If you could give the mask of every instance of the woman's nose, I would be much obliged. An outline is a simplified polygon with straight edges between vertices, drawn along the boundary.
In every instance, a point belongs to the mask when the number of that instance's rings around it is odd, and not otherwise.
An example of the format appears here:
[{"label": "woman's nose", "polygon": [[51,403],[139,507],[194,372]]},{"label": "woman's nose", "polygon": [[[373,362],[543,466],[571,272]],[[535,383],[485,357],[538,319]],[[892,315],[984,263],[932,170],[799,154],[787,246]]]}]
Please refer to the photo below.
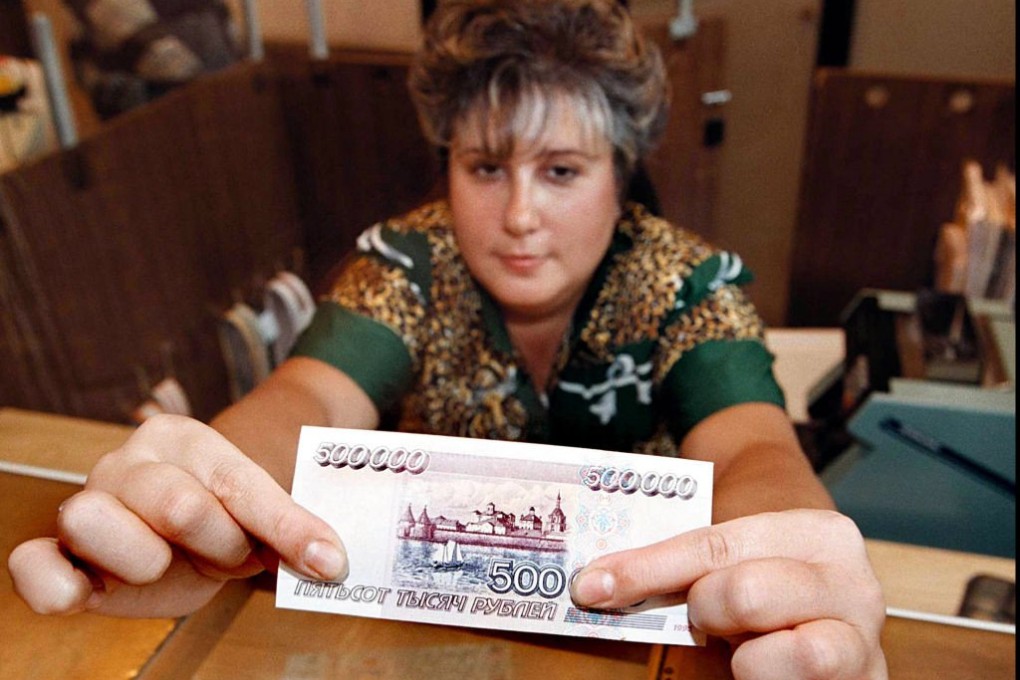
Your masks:
[{"label": "woman's nose", "polygon": [[538,228],[539,219],[533,189],[525,182],[514,182],[511,188],[505,216],[505,230],[516,236],[525,235],[534,231]]}]

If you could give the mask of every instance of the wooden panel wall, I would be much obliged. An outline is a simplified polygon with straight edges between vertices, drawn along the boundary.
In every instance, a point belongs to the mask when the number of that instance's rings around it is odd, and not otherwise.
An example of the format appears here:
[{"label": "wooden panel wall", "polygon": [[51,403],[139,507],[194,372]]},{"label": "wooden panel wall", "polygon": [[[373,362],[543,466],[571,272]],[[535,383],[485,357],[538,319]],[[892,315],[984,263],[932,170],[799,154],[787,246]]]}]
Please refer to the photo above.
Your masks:
[{"label": "wooden panel wall", "polygon": [[24,58],[31,56],[32,51],[26,15],[22,0],[0,0],[0,55]]},{"label": "wooden panel wall", "polygon": [[1,403],[119,421],[143,398],[142,384],[155,384],[171,369],[187,390],[197,415],[206,418],[227,404],[226,376],[216,337],[215,316],[235,299],[252,299],[276,267],[292,264],[294,250],[302,245],[289,145],[275,81],[256,68],[244,66],[204,79],[118,119],[73,151],[60,153],[0,176],[3,205],[2,265],[14,274],[3,279],[4,335],[0,342],[0,362],[6,364]]},{"label": "wooden panel wall", "polygon": [[998,162],[1015,169],[1015,88],[1013,83],[893,77],[836,70],[822,70],[815,83],[800,207],[791,267],[788,323],[795,326],[838,325],[840,313],[860,288],[869,287],[911,291],[932,284],[932,253],[940,225],[952,219],[961,184],[961,164],[967,157],[980,161],[990,174]]},{"label": "wooden panel wall", "polygon": [[309,64],[304,56],[305,46],[272,45],[269,52],[279,72],[283,106],[294,154],[294,170],[312,282],[321,286],[331,268],[352,248],[357,235],[376,222],[414,208],[431,194],[439,178],[438,165],[433,152],[421,134],[406,85],[409,57],[405,55],[346,53],[327,62]]}]

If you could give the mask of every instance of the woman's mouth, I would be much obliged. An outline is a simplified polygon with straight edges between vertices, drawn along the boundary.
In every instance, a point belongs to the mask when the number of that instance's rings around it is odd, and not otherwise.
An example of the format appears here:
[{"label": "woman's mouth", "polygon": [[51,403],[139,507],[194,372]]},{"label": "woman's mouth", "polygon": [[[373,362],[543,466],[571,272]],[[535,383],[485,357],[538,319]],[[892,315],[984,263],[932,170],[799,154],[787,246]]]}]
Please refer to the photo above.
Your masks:
[{"label": "woman's mouth", "polygon": [[531,254],[504,254],[497,257],[504,267],[512,272],[526,274],[534,271],[541,265],[545,258],[543,256]]}]

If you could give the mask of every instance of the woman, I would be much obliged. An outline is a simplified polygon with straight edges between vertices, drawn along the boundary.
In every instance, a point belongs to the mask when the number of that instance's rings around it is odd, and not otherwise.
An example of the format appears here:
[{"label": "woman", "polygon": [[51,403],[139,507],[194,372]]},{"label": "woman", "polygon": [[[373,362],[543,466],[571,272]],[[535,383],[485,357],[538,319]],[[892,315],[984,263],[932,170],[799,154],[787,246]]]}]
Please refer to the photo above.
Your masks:
[{"label": "woman", "polygon": [[887,672],[878,641],[884,615],[883,601],[856,527],[837,513],[800,452],[761,340],[761,322],[737,286],[748,278],[737,257],[721,253],[620,198],[632,170],[654,141],[666,113],[662,62],[613,0],[449,0],[433,18],[410,80],[424,130],[447,164],[448,198],[367,230],[295,353],[263,385],[214,420],[211,428],[185,419],[162,417],[147,421],[123,448],[101,459],[83,491],[62,506],[57,538],[23,544],[9,560],[19,594],[38,611],[167,616],[190,612],[208,601],[226,579],[252,575],[275,556],[310,576],[331,579],[344,577],[348,562],[339,536],[288,498],[299,426],[390,427],[446,434],[579,444],[681,456],[715,462],[715,526],[647,547],[602,558],[587,566],[571,584],[574,601],[592,607],[620,607],[656,594],[689,591],[690,618],[704,631],[732,640],[737,678],[884,678]]}]

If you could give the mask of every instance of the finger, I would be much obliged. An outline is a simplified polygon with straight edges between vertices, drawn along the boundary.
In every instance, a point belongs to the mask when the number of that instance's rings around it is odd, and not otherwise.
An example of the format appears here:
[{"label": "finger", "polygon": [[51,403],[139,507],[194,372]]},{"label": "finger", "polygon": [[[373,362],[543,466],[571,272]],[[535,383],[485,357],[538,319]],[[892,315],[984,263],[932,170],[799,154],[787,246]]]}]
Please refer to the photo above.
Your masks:
[{"label": "finger", "polygon": [[241,577],[251,575],[252,547],[247,535],[214,495],[195,478],[177,466],[159,463],[146,463],[132,467],[128,478],[118,494],[122,503],[146,522],[158,535],[196,557],[193,561],[207,574],[228,577]]},{"label": "finger", "polygon": [[795,510],[778,513],[762,513],[682,534],[649,546],[603,556],[585,567],[573,581],[571,592],[575,602],[583,606],[606,608],[624,607],[656,595],[683,591],[706,574],[751,560],[775,557],[821,563],[830,555],[850,556],[866,570],[868,562],[860,532],[851,520],[834,512],[811,510]]},{"label": "finger", "polygon": [[878,645],[861,636],[858,629],[843,622],[832,620],[817,620],[790,630],[784,630],[747,641],[738,647],[730,662],[736,680],[806,680],[824,677],[828,680],[877,680],[887,677],[884,657]]},{"label": "finger", "polygon": [[[178,416],[160,415],[147,420],[122,450],[122,455],[134,455],[150,459],[169,442],[173,442],[173,459],[213,494],[242,528],[272,549],[292,568],[317,579],[343,580],[349,571],[344,544],[327,523],[295,503],[267,472],[211,428],[191,419]],[[99,471],[96,484],[117,484],[117,465],[106,465]]]},{"label": "finger", "polygon": [[90,572],[89,567],[80,563],[52,538],[40,538],[20,545],[9,555],[8,566],[16,593],[38,614],[72,614],[84,611],[119,617],[174,618],[191,613],[209,602],[226,581],[207,578],[195,571],[187,559],[175,559],[156,583],[137,586],[122,583],[109,575],[100,576]]},{"label": "finger", "polygon": [[69,558],[61,551],[56,540],[51,538],[40,538],[18,545],[8,558],[8,568],[12,578],[15,592],[24,600],[33,611],[40,614],[72,614],[98,606],[98,597],[91,601],[95,588],[89,574],[73,565]]},{"label": "finger", "polygon": [[750,561],[708,574],[694,584],[688,594],[688,611],[692,624],[710,635],[729,637],[748,632],[768,632],[793,627],[811,620],[828,618],[850,620],[857,614],[856,599],[852,596],[853,586],[845,582],[835,587],[824,568],[797,560],[776,558]]},{"label": "finger", "polygon": [[179,555],[172,562],[161,578],[154,583],[138,586],[121,583],[108,579],[106,592],[100,593],[91,605],[96,613],[119,617],[174,618],[190,614],[208,603],[225,584],[226,580],[209,578],[198,572],[189,560]]},{"label": "finger", "polygon": [[331,580],[344,580],[348,572],[348,560],[342,541],[328,524],[294,502],[266,471],[244,458],[246,464],[238,465],[236,460],[221,461],[219,466],[200,470],[204,482],[235,520],[253,536],[277,553],[285,563],[303,573],[318,579]]},{"label": "finger", "polygon": [[253,549],[256,556],[259,562],[265,570],[273,574],[277,574],[279,569],[279,555],[261,543],[256,543]]},{"label": "finger", "polygon": [[245,561],[238,565],[225,569],[196,555],[185,555],[187,559],[198,573],[213,580],[224,581],[235,579],[245,579],[265,571],[267,567],[255,554],[251,554]]},{"label": "finger", "polygon": [[139,585],[157,581],[170,564],[172,554],[169,545],[134,513],[122,505],[118,499],[103,491],[86,489],[66,500],[58,511],[57,526],[57,537],[74,555],[125,582]]}]

